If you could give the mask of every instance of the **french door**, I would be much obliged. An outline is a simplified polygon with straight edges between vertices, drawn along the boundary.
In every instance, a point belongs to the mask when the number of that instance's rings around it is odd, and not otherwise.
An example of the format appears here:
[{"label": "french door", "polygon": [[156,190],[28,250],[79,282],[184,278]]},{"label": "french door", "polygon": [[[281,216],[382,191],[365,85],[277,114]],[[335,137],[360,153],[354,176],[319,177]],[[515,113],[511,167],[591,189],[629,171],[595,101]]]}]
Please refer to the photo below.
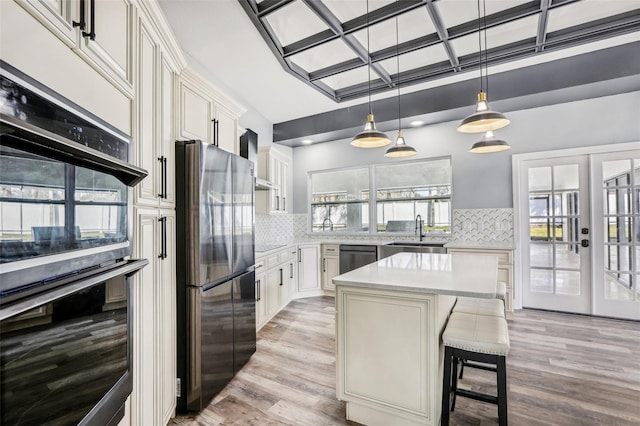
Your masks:
[{"label": "french door", "polygon": [[594,286],[593,301],[593,313],[599,315],[640,320],[640,150],[616,153],[600,154],[591,156],[591,180],[594,196],[592,202],[592,211],[596,212],[594,219],[594,239],[602,243],[594,247],[594,280],[598,285]]},{"label": "french door", "polygon": [[523,307],[529,307],[579,313],[590,313],[591,291],[591,266],[588,167],[588,158],[583,156],[524,161],[521,170],[522,183],[521,194],[526,196],[527,208],[521,208],[521,234],[524,241],[526,235],[527,242],[522,246],[523,280]]},{"label": "french door", "polygon": [[640,320],[640,149],[615,152],[523,160],[519,164],[519,225],[522,274],[522,306],[528,307],[621,318]]}]

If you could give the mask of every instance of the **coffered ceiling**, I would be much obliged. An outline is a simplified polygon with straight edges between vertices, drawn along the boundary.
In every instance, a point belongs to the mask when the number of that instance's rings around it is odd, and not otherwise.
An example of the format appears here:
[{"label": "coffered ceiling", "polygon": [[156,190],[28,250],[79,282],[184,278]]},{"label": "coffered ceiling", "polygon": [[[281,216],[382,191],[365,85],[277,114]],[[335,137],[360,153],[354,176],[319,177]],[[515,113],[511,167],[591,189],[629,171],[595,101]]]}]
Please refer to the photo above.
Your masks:
[{"label": "coffered ceiling", "polygon": [[459,119],[471,113],[480,84],[480,42],[486,55],[481,60],[488,65],[489,99],[494,109],[506,111],[631,91],[640,89],[640,0],[479,0],[482,19],[478,22],[478,0],[368,0],[358,0],[158,0],[190,64],[211,78],[214,83],[272,123],[274,142],[297,147],[305,138],[319,142],[353,136],[365,122],[370,93],[378,127],[385,132],[396,127],[398,118],[398,98],[402,103],[402,120],[422,119],[426,124]]},{"label": "coffered ceiling", "polygon": [[[640,2],[619,0],[612,1],[542,0],[331,0],[238,0],[279,61],[283,69],[337,102],[359,98],[368,94],[386,91],[395,87],[419,83],[478,68],[481,60],[486,64],[502,63],[636,31],[640,28]],[[480,56],[480,47],[487,54]]]}]

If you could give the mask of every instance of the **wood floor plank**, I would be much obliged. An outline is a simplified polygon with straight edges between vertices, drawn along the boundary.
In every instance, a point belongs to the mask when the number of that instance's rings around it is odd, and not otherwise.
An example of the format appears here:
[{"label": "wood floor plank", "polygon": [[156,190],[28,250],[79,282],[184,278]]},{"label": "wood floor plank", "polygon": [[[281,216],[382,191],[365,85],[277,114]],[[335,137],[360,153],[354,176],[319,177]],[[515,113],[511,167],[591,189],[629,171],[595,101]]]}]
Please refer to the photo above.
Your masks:
[{"label": "wood floor plank", "polygon": [[[516,311],[509,327],[511,350],[507,359],[509,424],[517,426],[640,426],[640,323],[532,310]],[[257,425],[356,425],[345,420],[345,404],[335,398],[335,320],[334,298],[324,296],[293,301],[258,333],[258,349],[249,362],[207,408],[197,415],[175,417],[170,424],[178,426]],[[459,397],[450,421],[453,426],[481,426],[497,424],[497,406]],[[495,393],[495,373],[466,368],[460,386],[489,393]]]}]

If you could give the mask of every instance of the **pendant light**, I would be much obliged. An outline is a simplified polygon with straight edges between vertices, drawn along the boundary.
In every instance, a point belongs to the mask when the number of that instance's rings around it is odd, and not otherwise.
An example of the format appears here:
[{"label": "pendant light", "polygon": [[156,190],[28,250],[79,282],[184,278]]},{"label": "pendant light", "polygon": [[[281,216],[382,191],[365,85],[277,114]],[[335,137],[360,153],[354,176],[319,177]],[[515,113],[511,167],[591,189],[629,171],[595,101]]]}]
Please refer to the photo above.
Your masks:
[{"label": "pendant light", "polygon": [[365,125],[363,130],[356,135],[351,142],[351,145],[360,148],[376,148],[385,146],[390,144],[391,142],[386,134],[376,129],[371,106],[371,64],[369,48],[369,11],[368,0],[367,1],[366,19],[367,41],[367,54],[368,76],[368,101],[369,111]]},{"label": "pendant light", "polygon": [[486,5],[484,10],[485,28],[485,62],[486,70],[485,74],[486,84],[486,92],[484,91],[483,80],[482,48],[481,39],[481,23],[480,0],[477,1],[478,13],[478,32],[479,44],[480,66],[480,93],[479,91],[475,112],[464,119],[461,123],[457,130],[464,133],[480,133],[495,130],[507,126],[510,122],[504,114],[491,110],[487,101],[488,83],[488,66],[486,36]]},{"label": "pendant light", "polygon": [[506,141],[498,139],[494,135],[493,131],[490,130],[485,133],[484,137],[473,145],[469,152],[474,153],[489,153],[498,152],[510,149],[510,147]]},{"label": "pendant light", "polygon": [[401,157],[407,157],[416,155],[416,150],[412,147],[406,144],[402,134],[401,121],[400,98],[400,75],[399,52],[398,18],[397,16],[395,17],[396,23],[396,37],[397,41],[396,46],[397,71],[398,109],[398,136],[395,145],[390,148],[386,151],[385,156],[394,158]]}]

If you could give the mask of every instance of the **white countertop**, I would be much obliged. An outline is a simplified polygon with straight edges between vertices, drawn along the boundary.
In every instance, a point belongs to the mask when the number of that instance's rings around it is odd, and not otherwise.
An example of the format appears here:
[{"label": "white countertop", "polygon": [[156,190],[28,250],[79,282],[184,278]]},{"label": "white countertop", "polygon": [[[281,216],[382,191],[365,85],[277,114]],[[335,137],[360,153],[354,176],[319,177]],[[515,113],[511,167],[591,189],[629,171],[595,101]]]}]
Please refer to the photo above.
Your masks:
[{"label": "white countertop", "polygon": [[494,298],[497,280],[498,266],[498,256],[493,256],[469,254],[396,253],[397,254],[333,278],[333,283],[338,286],[342,285],[389,290],[424,293],[489,298]]}]

